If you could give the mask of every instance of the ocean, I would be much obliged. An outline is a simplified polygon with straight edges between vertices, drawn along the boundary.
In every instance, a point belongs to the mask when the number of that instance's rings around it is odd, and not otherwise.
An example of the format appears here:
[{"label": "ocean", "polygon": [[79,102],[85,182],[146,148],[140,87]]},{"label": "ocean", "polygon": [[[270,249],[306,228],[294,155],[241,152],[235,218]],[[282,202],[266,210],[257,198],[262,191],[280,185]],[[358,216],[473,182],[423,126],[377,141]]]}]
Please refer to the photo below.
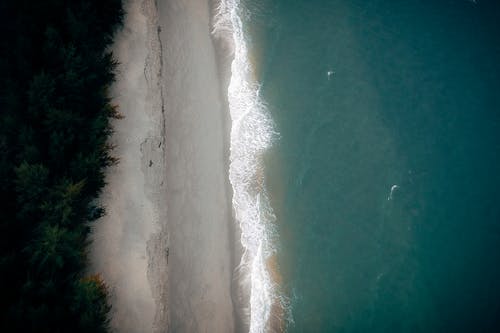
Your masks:
[{"label": "ocean", "polygon": [[[233,203],[246,252],[242,262],[251,278],[250,332],[263,332],[276,315],[285,318],[278,326],[288,332],[498,332],[500,328],[500,129],[500,5],[494,1],[438,0],[372,1],[360,0],[227,0],[236,49],[228,98],[232,117],[230,178],[234,193]],[[284,311],[273,311],[273,304],[280,304]]]}]

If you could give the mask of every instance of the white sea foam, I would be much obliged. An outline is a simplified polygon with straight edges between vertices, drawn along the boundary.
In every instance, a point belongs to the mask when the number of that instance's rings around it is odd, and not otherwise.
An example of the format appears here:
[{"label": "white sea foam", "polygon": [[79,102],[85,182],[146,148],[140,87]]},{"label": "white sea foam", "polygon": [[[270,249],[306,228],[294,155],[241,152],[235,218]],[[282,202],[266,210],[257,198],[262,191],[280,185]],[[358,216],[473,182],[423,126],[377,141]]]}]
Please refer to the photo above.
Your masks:
[{"label": "white sea foam", "polygon": [[399,186],[395,184],[391,186],[390,193],[387,199],[389,201],[393,199],[394,198],[394,194],[399,188]]},{"label": "white sea foam", "polygon": [[274,228],[275,216],[270,205],[268,195],[265,188],[262,160],[263,153],[270,147],[275,134],[272,123],[264,104],[259,96],[259,90],[248,55],[247,43],[240,14],[239,0],[222,0],[215,15],[213,35],[231,37],[234,49],[234,57],[231,67],[231,76],[228,92],[228,99],[232,125],[231,132],[229,176],[233,191],[233,204],[236,220],[241,230],[241,243],[245,252],[240,263],[240,271],[249,276],[239,277],[250,281],[250,296],[249,331],[253,333],[268,332],[272,306],[277,302],[282,303],[267,266],[268,259],[275,253],[276,235]]}]

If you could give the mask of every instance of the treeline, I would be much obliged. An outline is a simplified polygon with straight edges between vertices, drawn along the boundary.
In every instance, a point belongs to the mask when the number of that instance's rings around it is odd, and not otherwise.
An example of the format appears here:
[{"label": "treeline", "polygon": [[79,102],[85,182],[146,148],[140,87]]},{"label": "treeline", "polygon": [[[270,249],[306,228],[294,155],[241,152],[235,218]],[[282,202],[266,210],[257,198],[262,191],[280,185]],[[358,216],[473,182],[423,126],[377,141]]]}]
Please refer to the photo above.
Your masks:
[{"label": "treeline", "polygon": [[104,169],[115,161],[111,155],[107,139],[111,133],[110,119],[118,116],[116,107],[111,104],[107,91],[114,78],[115,61],[107,48],[112,41],[114,32],[123,20],[122,0],[0,0],[0,259],[0,332],[107,332],[109,306],[107,298],[108,289],[99,276],[85,276],[89,225],[103,214],[103,210],[95,201],[104,184]]}]

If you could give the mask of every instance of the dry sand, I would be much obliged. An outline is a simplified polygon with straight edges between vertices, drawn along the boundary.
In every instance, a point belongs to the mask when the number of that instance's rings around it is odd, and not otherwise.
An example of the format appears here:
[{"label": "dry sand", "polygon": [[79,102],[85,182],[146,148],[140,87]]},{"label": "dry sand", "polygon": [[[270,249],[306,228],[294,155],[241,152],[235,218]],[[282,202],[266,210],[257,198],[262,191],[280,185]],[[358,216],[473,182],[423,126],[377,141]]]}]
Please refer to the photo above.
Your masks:
[{"label": "dry sand", "polygon": [[115,332],[234,332],[233,308],[230,293],[231,284],[230,205],[226,185],[227,178],[224,117],[214,51],[210,36],[208,0],[161,0],[157,8],[155,0],[125,0],[126,15],[124,28],[117,34],[113,50],[120,63],[116,84],[112,88],[112,95],[125,118],[114,122],[115,133],[110,142],[116,145],[114,154],[121,162],[108,170],[107,181],[101,200],[108,213],[94,225],[91,253],[92,270],[101,273],[111,290],[112,314],[111,326]]}]

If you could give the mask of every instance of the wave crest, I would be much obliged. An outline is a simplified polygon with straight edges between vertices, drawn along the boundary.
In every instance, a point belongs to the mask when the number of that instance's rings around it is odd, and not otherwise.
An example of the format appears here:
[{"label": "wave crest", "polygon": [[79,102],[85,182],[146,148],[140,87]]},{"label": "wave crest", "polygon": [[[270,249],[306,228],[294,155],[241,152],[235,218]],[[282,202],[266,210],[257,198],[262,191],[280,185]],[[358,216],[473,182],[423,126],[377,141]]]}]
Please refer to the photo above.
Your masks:
[{"label": "wave crest", "polygon": [[[239,284],[249,289],[248,327],[251,333],[272,331],[276,329],[272,323],[277,313],[284,314],[284,297],[278,293],[279,287],[272,277],[270,269],[277,271],[276,267],[270,268],[271,258],[276,254],[277,234],[275,228],[275,217],[266,191],[263,164],[263,155],[271,146],[277,134],[264,104],[259,95],[259,88],[248,56],[247,41],[245,37],[239,0],[223,0],[218,3],[213,22],[213,34],[215,38],[232,39],[232,51],[234,55],[231,66],[231,75],[228,91],[229,109],[232,123],[231,132],[229,177],[233,190],[232,202],[236,221],[240,225],[241,235],[241,242],[244,252],[236,273]],[[282,310],[273,310],[278,306]]]}]

